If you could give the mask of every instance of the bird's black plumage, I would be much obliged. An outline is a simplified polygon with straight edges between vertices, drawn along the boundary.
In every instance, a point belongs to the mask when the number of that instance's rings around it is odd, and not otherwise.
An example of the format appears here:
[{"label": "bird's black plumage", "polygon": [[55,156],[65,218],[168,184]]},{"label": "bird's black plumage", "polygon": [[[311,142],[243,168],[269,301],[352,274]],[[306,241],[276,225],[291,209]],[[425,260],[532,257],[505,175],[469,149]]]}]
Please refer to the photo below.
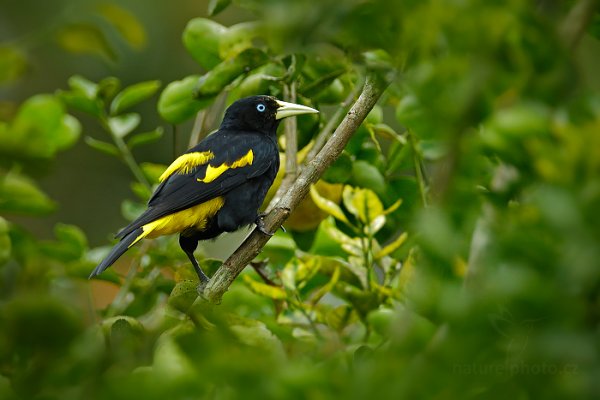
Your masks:
[{"label": "bird's black plumage", "polygon": [[268,96],[253,96],[236,101],[227,110],[220,128],[174,161],[161,177],[161,182],[149,200],[147,210],[116,235],[121,240],[91,274],[90,278],[99,274],[111,265],[129,248],[143,238],[175,233],[180,233],[180,246],[190,259],[202,282],[209,280],[199,266],[193,255],[199,240],[211,239],[225,232],[231,232],[256,221],[259,209],[279,169],[279,155],[277,143],[276,130],[282,118],[317,111],[307,107],[280,101]]}]

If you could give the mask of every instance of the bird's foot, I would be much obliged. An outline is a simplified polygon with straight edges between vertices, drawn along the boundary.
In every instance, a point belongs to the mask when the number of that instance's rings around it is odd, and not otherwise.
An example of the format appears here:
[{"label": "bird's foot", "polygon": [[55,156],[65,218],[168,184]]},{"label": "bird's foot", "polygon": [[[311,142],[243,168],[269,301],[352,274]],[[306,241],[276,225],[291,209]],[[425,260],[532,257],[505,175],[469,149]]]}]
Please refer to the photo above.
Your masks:
[{"label": "bird's foot", "polygon": [[200,297],[204,298],[204,292],[207,286],[208,286],[209,280],[207,279],[206,281],[202,280],[200,282],[197,287],[197,292]]},{"label": "bird's foot", "polygon": [[[265,227],[264,222],[264,217],[268,214],[264,213],[259,213],[255,219],[255,223],[259,231],[268,236],[273,236],[275,232],[268,232]],[[285,234],[286,230],[286,229],[282,226],[280,226],[280,228]]]},{"label": "bird's foot", "polygon": [[255,220],[255,223],[259,231],[268,236],[273,236],[275,232],[268,232],[265,227],[264,221],[264,217],[267,215],[265,213],[262,213],[258,214]]}]

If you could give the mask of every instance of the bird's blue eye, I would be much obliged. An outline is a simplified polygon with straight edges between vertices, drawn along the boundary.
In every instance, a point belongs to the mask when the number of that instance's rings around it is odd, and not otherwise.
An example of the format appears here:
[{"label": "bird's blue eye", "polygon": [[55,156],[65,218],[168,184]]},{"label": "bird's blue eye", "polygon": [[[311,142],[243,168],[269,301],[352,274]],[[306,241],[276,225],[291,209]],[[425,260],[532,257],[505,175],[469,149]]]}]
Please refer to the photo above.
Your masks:
[{"label": "bird's blue eye", "polygon": [[266,106],[263,104],[261,103],[256,106],[258,107],[256,107],[259,112],[264,112],[266,110]]}]

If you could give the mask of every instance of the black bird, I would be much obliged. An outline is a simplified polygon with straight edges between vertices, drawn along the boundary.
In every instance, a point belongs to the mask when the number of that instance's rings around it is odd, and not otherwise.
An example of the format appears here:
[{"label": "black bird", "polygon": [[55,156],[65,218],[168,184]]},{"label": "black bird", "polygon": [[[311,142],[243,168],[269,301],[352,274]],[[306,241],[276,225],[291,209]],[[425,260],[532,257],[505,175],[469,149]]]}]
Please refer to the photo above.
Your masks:
[{"label": "black bird", "polygon": [[178,233],[180,246],[192,263],[201,282],[208,283],[208,278],[203,272],[193,254],[200,240],[212,239],[224,232],[231,232],[255,222],[264,233],[258,211],[279,169],[279,156],[276,131],[281,119],[290,116],[319,112],[310,107],[284,102],[269,96],[253,96],[238,100],[227,109],[219,130],[209,136],[172,162],[159,179],[160,183],[149,200],[147,210],[115,236],[121,240],[92,272],[90,278],[97,276],[110,266],[127,250],[142,239]]}]

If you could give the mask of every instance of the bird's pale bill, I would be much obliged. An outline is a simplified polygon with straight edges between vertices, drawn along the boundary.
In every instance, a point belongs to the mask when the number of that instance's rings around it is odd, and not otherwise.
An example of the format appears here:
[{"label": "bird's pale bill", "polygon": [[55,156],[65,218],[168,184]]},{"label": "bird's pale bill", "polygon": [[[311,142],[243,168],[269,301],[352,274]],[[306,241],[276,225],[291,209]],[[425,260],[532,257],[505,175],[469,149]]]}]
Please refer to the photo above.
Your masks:
[{"label": "bird's pale bill", "polygon": [[288,117],[298,115],[314,113],[318,113],[319,111],[315,109],[303,105],[286,102],[279,100],[275,100],[279,106],[276,112],[276,116],[275,117],[277,120]]}]

